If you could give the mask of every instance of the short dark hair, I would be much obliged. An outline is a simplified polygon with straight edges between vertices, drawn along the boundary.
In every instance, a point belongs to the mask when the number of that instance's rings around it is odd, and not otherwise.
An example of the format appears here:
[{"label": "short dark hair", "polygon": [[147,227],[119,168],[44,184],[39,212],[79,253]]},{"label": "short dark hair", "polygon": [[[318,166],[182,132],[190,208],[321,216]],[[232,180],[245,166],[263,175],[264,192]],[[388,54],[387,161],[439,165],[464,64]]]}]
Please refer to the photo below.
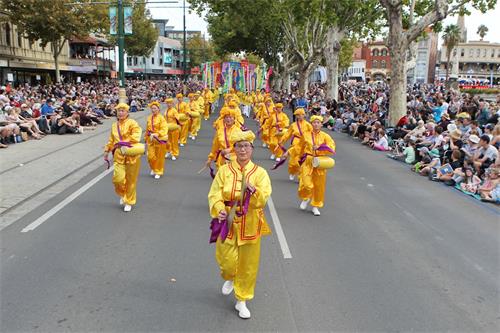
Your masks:
[{"label": "short dark hair", "polygon": [[487,143],[489,144],[490,142],[490,137],[487,135],[482,135],[480,138],[480,140],[482,140]]}]

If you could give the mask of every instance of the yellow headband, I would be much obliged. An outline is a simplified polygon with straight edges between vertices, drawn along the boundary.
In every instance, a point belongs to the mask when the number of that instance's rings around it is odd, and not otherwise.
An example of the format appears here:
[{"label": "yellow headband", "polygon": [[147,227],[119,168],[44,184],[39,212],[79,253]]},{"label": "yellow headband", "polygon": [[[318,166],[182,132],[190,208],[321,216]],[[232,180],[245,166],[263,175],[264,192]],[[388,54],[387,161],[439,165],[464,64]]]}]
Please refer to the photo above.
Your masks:
[{"label": "yellow headband", "polygon": [[294,111],[294,115],[305,115],[305,110],[302,108],[298,108]]},{"label": "yellow headband", "polygon": [[164,101],[167,103],[173,103],[173,98],[168,98]]},{"label": "yellow headband", "polygon": [[115,108],[116,110],[121,109],[125,109],[128,113],[129,109],[129,105],[125,103],[120,103],[116,105]]},{"label": "yellow headband", "polygon": [[246,130],[248,131],[233,131],[233,133],[231,135],[230,140],[235,143],[243,141],[247,141],[251,143],[255,140],[255,134],[250,130]]},{"label": "yellow headband", "polygon": [[321,123],[323,122],[323,118],[322,116],[314,115],[312,117],[311,115],[310,121],[312,122],[316,120],[320,121]]},{"label": "yellow headband", "polygon": [[160,103],[158,101],[154,101],[148,104],[149,109],[150,108],[152,108],[152,106],[157,106],[160,110],[161,106]]}]

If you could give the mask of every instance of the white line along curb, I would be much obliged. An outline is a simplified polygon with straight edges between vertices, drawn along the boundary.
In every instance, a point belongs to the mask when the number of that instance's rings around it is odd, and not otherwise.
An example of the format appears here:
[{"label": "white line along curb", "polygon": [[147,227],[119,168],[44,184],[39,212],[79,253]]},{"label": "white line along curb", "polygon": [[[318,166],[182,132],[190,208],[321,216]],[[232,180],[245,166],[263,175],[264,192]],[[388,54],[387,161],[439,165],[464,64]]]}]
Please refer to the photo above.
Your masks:
[{"label": "white line along curb", "polygon": [[292,257],[291,253],[289,248],[278,216],[272,197],[269,197],[268,204],[268,205],[270,212],[275,228],[278,239],[283,255],[284,259],[291,259]]},{"label": "white line along curb", "polygon": [[37,219],[21,230],[23,233],[31,231],[35,229],[66,206],[67,205],[86,191],[107,175],[113,171],[113,166],[103,172],[87,183],[51,209]]}]

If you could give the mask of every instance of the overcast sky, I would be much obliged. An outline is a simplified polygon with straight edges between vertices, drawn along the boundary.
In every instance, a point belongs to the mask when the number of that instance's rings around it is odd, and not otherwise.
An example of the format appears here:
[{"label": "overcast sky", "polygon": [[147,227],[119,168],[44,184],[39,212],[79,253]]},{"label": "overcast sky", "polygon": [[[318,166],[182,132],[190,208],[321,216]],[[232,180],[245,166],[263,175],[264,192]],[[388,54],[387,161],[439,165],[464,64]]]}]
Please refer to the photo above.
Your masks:
[{"label": "overcast sky", "polygon": [[[468,40],[479,40],[479,36],[476,34],[477,28],[480,24],[485,24],[489,29],[489,30],[484,40],[500,43],[500,4],[497,4],[495,9],[483,14],[478,11],[472,11],[472,15],[465,17],[465,23],[467,28]],[[150,8],[153,18],[158,19],[169,19],[169,25],[173,25],[175,29],[182,30],[183,24],[183,12],[182,8]],[[188,30],[200,30],[207,35],[207,24],[204,19],[200,17],[195,13],[189,14],[189,10],[186,9],[186,25]],[[149,7],[168,7],[181,6],[183,1],[179,1],[179,4],[164,4],[158,5],[150,4]],[[457,17],[448,17],[444,22],[444,26],[457,22]],[[161,0],[150,0],[153,1],[163,1]]]}]

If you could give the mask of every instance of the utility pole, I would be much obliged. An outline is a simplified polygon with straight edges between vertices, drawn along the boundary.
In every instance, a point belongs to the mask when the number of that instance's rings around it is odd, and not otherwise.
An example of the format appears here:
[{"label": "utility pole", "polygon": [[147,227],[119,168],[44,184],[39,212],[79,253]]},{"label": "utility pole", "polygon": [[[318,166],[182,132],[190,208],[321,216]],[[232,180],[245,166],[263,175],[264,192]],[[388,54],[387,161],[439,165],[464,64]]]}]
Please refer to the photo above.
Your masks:
[{"label": "utility pole", "polygon": [[120,102],[128,102],[127,99],[125,87],[124,63],[124,19],[123,0],[117,0],[118,18],[118,30],[117,32],[118,36],[119,58],[119,92]]},{"label": "utility pole", "polygon": [[187,53],[186,46],[186,25],[185,6],[185,0],[183,0],[183,67],[184,79],[184,83],[188,82],[187,81],[187,71],[186,54]]}]

